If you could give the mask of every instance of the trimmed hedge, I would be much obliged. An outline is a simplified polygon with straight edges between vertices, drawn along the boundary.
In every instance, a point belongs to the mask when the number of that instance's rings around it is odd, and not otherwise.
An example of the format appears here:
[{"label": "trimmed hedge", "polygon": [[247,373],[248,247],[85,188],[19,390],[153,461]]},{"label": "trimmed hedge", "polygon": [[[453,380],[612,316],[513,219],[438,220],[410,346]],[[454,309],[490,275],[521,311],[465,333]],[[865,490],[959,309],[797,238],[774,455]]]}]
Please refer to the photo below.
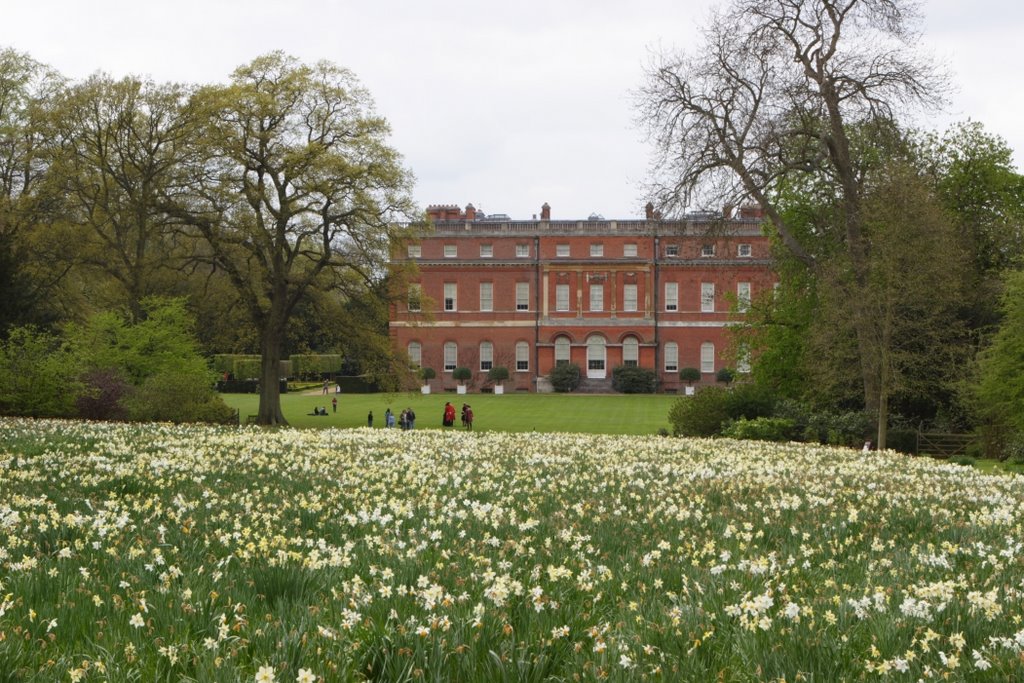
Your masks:
[{"label": "trimmed hedge", "polygon": [[[259,381],[255,379],[250,379],[240,380],[237,379],[233,380],[221,380],[216,383],[216,390],[221,393],[259,393]],[[288,381],[283,379],[280,382],[280,393],[287,393],[288,389]]]}]

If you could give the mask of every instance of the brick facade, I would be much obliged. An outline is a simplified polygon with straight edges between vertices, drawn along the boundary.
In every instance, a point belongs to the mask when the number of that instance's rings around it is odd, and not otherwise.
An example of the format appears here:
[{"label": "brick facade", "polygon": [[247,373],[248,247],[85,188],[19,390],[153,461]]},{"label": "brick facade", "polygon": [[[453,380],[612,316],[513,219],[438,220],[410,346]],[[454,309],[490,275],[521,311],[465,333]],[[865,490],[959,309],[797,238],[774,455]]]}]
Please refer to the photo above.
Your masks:
[{"label": "brick facade", "polygon": [[608,386],[613,367],[629,363],[657,370],[659,391],[680,391],[679,368],[701,368],[703,383],[712,382],[718,369],[738,366],[726,328],[742,316],[735,310],[738,299],[758,296],[777,282],[770,263],[769,240],[762,235],[760,210],[746,206],[735,215],[698,215],[679,221],[659,220],[648,205],[646,220],[551,221],[549,205],[543,205],[540,220],[521,221],[483,216],[471,206],[429,206],[434,231],[406,253],[393,255],[396,261],[411,259],[418,265],[419,309],[416,296],[391,308],[390,334],[397,349],[420,354],[420,366],[433,368],[438,376],[431,383],[435,392],[454,387],[451,368],[462,366],[472,369],[471,391],[488,387],[487,365],[508,367],[511,377],[505,384],[505,391],[547,391],[546,377],[559,356],[579,365],[583,377],[596,387]]}]

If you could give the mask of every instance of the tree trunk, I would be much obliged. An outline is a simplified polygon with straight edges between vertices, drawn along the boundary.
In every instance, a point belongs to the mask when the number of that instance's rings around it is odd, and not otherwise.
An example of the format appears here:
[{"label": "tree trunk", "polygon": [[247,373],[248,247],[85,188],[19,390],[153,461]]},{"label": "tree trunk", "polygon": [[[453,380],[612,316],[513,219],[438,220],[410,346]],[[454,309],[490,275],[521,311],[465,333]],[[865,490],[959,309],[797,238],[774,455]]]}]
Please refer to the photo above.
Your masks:
[{"label": "tree trunk", "polygon": [[288,424],[282,414],[280,400],[280,365],[283,330],[275,325],[268,325],[264,331],[261,346],[261,368],[260,397],[257,424],[271,426],[284,426]]}]

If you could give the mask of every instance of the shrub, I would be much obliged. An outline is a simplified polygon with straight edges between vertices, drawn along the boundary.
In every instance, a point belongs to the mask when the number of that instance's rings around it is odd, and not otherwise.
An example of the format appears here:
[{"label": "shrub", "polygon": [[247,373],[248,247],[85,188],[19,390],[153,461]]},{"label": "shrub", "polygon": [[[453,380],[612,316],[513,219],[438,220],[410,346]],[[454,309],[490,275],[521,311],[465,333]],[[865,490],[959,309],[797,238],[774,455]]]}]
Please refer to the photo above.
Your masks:
[{"label": "shrub", "polygon": [[452,375],[454,380],[462,382],[470,380],[472,376],[472,371],[467,367],[456,367],[453,371]]},{"label": "shrub", "polygon": [[708,387],[698,391],[695,395],[680,397],[673,405],[669,413],[669,420],[675,436],[693,436],[702,437],[713,436],[719,433],[722,425],[729,417],[727,406],[729,391],[720,387]]},{"label": "shrub", "polygon": [[780,441],[789,441],[794,439],[798,434],[794,421],[788,418],[772,417],[759,417],[749,420],[742,418],[732,422],[722,431],[723,435],[728,437],[747,440]]},{"label": "shrub", "polygon": [[722,368],[717,371],[716,375],[716,379],[719,383],[728,384],[732,383],[734,379],[734,373],[731,369],[727,368]]},{"label": "shrub", "polygon": [[210,387],[209,378],[205,373],[175,372],[171,371],[150,376],[129,396],[123,402],[131,419],[142,421],[164,421],[177,423],[194,422],[224,423],[234,415],[234,410],[225,404],[219,395],[215,394]]},{"label": "shrub", "polygon": [[691,384],[695,381],[699,381],[701,378],[701,373],[698,368],[690,367],[685,367],[680,370],[679,374],[680,380]]},{"label": "shrub", "polygon": [[74,361],[58,338],[31,327],[11,329],[7,342],[0,342],[0,413],[5,414],[39,417],[67,417],[74,415],[74,398],[78,392],[78,385],[75,379]]},{"label": "shrub", "polygon": [[859,448],[863,443],[873,432],[873,423],[871,417],[861,411],[850,411],[842,413],[821,412],[810,414],[804,436],[804,440]]},{"label": "shrub", "polygon": [[612,388],[616,391],[627,394],[654,393],[656,385],[656,376],[654,371],[650,369],[632,366],[618,366],[613,369],[612,376]]},{"label": "shrub", "polygon": [[715,386],[703,388],[693,396],[680,397],[669,412],[669,420],[673,427],[673,433],[678,436],[712,436],[720,434],[727,420],[736,420],[741,418],[752,419],[771,416],[774,406],[774,399],[769,390],[753,384],[744,384],[729,389]]},{"label": "shrub", "polygon": [[422,380],[427,381],[434,379],[436,376],[436,372],[433,368],[425,367],[421,369],[419,374]]},{"label": "shrub", "polygon": [[132,388],[117,369],[108,368],[88,371],[80,378],[82,388],[75,402],[78,416],[85,419],[96,420],[124,420],[128,418],[128,414],[122,402],[132,392]]},{"label": "shrub", "polygon": [[581,374],[580,367],[574,363],[562,364],[554,366],[549,374],[548,378],[556,392],[564,393],[573,391],[579,386]]},{"label": "shrub", "polygon": [[508,368],[503,366],[493,366],[488,372],[488,377],[492,382],[499,383],[508,380],[510,374]]}]

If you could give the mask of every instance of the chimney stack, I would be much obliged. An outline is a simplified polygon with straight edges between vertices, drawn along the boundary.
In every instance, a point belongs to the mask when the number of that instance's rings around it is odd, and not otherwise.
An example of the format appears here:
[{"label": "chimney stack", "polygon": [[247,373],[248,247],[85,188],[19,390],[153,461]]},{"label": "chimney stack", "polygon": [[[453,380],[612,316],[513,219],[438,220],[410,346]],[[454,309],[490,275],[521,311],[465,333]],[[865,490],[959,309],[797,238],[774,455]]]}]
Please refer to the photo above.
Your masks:
[{"label": "chimney stack", "polygon": [[740,207],[739,216],[741,219],[752,220],[761,220],[764,216],[764,210],[758,203],[751,203],[749,204],[745,204]]},{"label": "chimney stack", "polygon": [[541,221],[550,221],[550,215],[551,207],[546,201],[541,208]]},{"label": "chimney stack", "polygon": [[654,206],[652,202],[648,202],[645,206],[645,210],[646,220],[654,220],[655,218]]},{"label": "chimney stack", "polygon": [[465,217],[467,221],[471,221],[475,220],[476,216],[476,210],[472,203],[468,203],[465,209]]}]

